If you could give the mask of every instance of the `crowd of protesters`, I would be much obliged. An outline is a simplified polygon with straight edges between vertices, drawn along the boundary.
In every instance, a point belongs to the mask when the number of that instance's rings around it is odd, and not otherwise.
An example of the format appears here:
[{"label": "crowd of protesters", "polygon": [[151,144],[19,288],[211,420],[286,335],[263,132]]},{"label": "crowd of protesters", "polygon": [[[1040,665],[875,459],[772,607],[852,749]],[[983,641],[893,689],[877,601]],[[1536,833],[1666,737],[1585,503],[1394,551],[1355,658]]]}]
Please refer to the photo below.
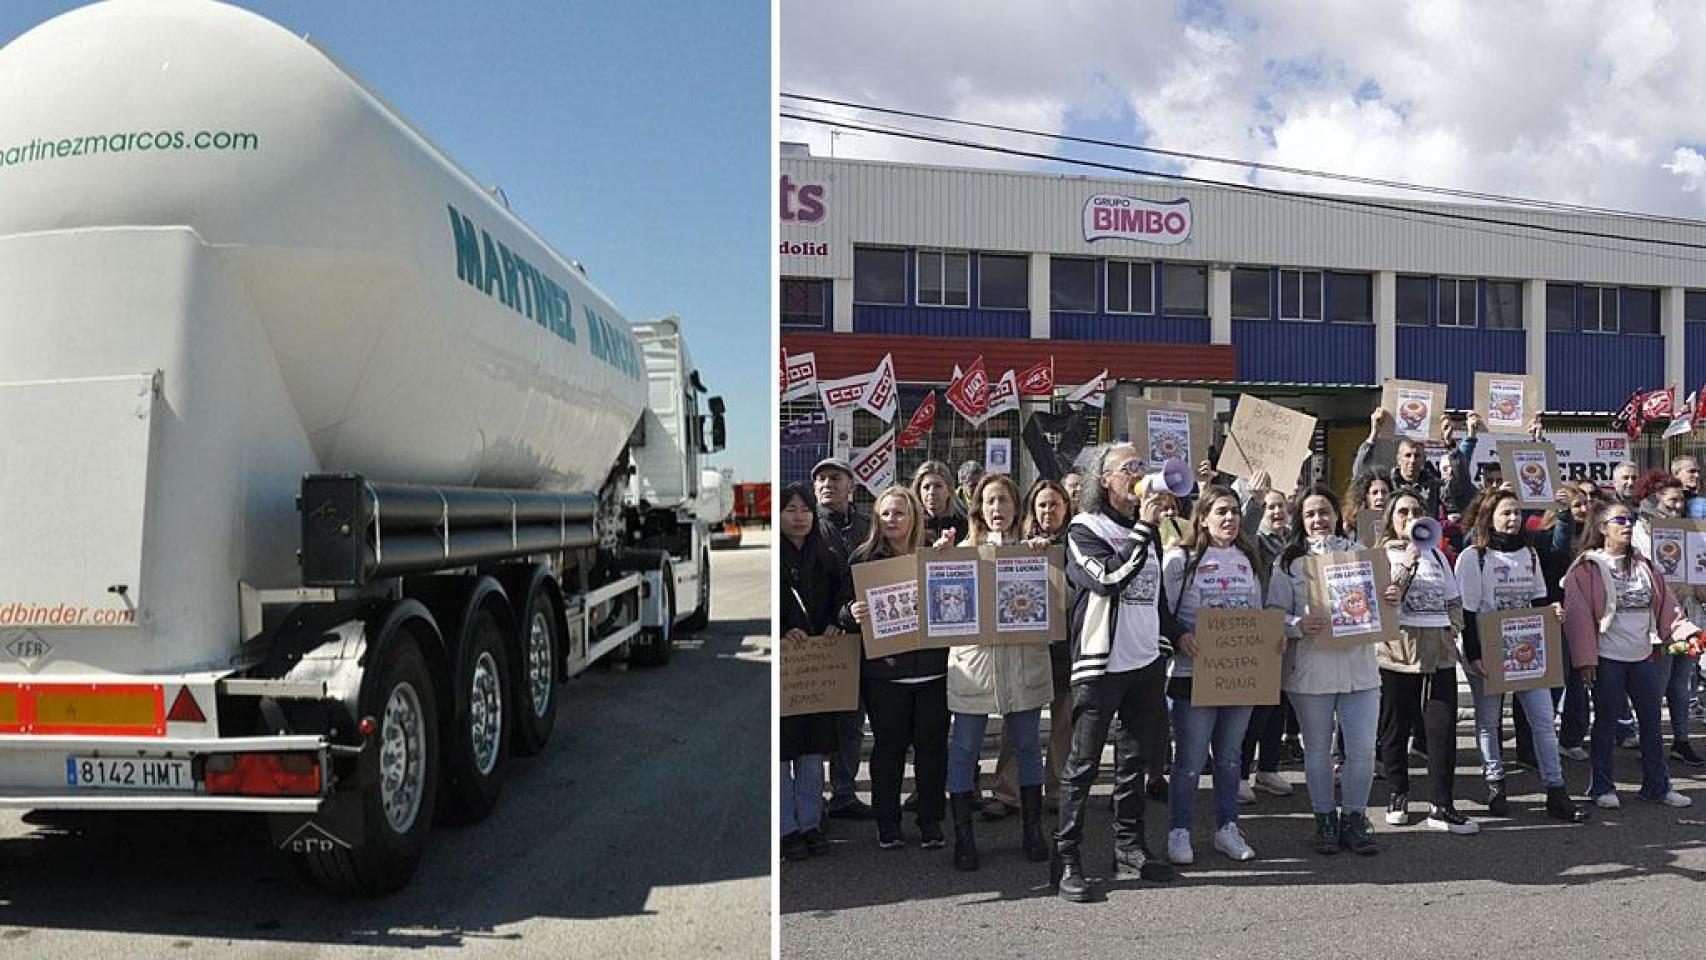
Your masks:
[{"label": "crowd of protesters", "polygon": [[[1392,439],[1388,411],[1376,409],[1345,492],[1304,483],[1289,497],[1263,473],[1235,481],[1200,463],[1193,494],[1182,499],[1145,480],[1147,461],[1130,443],[1106,444],[1062,482],[1039,480],[1022,494],[1008,476],[931,461],[877,495],[869,519],[852,505],[852,469],[831,457],[781,494],[783,633],[794,637],[859,630],[869,611],[853,596],[851,565],[957,545],[1010,544],[1063,548],[1070,594],[1068,638],[1052,645],[973,644],[863,660],[859,711],[784,718],[781,739],[782,856],[789,861],[829,853],[822,820],[871,821],[881,849],[945,847],[944,818],[951,818],[953,867],[980,869],[975,822],[1019,813],[1022,857],[1051,863],[1051,884],[1069,901],[1092,897],[1081,844],[1105,747],[1113,739],[1114,876],[1166,883],[1197,859],[1196,806],[1201,774],[1211,776],[1212,850],[1236,862],[1259,857],[1239,824],[1239,807],[1294,791],[1279,766],[1302,761],[1317,854],[1375,855],[1386,845],[1367,817],[1375,778],[1384,778],[1387,825],[1411,823],[1411,757],[1425,756],[1424,826],[1457,836],[1479,833],[1474,806],[1499,819],[1512,815],[1502,741],[1507,698],[1516,729],[1514,762],[1537,771],[1548,817],[1571,824],[1587,821],[1590,807],[1571,797],[1565,760],[1588,764],[1572,772],[1593,807],[1619,807],[1611,763],[1617,746],[1641,752],[1640,800],[1680,808],[1692,801],[1672,787],[1668,765],[1706,766],[1688,739],[1705,611],[1693,587],[1668,584],[1651,561],[1652,519],[1706,516],[1699,464],[1686,456],[1645,475],[1633,461],[1617,465],[1608,491],[1586,481],[1563,484],[1551,509],[1529,511],[1491,463],[1478,480],[1469,468],[1483,425],[1473,412],[1460,432],[1442,417],[1447,454],[1431,461],[1422,442]],[[1284,612],[1280,703],[1272,706],[1193,706],[1196,617],[1205,608],[1265,608]],[[1397,640],[1349,647],[1323,642],[1328,620],[1310,607],[1304,557],[1367,548],[1385,550],[1392,577],[1381,602],[1398,624]],[[1564,681],[1558,688],[1489,694],[1478,613],[1551,606],[1562,625]],[[1466,785],[1456,773],[1459,674],[1467,679],[1483,782]],[[1003,720],[991,796],[979,787],[983,741],[992,715]],[[1144,811],[1157,800],[1168,805],[1163,844],[1152,847]],[[869,806],[854,791],[869,720]],[[1414,534],[1424,519],[1441,525],[1437,542]],[[901,798],[909,754],[914,791]],[[1668,749],[1660,709],[1668,707]]]}]

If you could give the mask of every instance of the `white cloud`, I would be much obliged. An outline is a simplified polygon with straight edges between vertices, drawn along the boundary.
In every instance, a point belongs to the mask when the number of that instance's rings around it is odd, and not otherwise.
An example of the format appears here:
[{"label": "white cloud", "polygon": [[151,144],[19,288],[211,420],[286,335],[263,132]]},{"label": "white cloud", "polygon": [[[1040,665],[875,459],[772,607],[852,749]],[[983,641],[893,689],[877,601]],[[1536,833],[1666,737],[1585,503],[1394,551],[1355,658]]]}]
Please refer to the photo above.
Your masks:
[{"label": "white cloud", "polygon": [[[1466,0],[1229,0],[1217,5],[1084,0],[1047,4],[943,0],[927,5],[888,0],[836,5],[782,0],[782,89],[1059,132],[1074,117],[1125,118],[1119,136],[1174,149],[1483,191],[1695,216],[1706,214],[1706,159],[1694,145],[1706,144],[1706,111],[1696,109],[1706,82],[1706,59],[1688,53],[1706,47],[1706,5],[1678,0],[1562,0],[1545,4],[1488,4]],[[867,136],[837,138],[836,154],[980,166],[1001,166],[1000,157]],[[1263,173],[1256,182],[1340,193],[1349,185]],[[830,152],[825,130],[784,121],[785,138],[810,140],[816,153]],[[1190,173],[1229,179],[1249,176],[1224,166],[1192,163]]]}]

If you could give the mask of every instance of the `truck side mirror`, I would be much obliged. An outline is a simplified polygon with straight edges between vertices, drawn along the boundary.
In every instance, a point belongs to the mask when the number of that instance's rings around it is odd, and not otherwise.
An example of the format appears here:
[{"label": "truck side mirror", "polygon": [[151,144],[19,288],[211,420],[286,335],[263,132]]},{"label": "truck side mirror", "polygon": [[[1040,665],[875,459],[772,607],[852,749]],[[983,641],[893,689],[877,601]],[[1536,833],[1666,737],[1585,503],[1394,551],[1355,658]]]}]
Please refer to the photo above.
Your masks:
[{"label": "truck side mirror", "polygon": [[726,442],[725,404],[720,396],[712,396],[708,402],[712,413],[711,430],[711,440],[709,452],[717,452],[724,449]]}]

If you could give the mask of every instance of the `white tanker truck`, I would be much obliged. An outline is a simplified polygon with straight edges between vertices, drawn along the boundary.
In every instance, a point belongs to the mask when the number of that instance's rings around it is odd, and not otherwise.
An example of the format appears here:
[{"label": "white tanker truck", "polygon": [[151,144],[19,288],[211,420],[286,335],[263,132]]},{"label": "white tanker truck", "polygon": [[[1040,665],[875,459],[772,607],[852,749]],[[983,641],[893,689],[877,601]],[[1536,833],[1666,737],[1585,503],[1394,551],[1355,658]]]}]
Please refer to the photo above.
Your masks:
[{"label": "white tanker truck", "polygon": [[197,0],[117,0],[52,19],[0,50],[0,808],[243,811],[270,816],[274,838],[316,883],[338,892],[383,893],[409,881],[435,815],[479,819],[497,802],[509,756],[538,753],[551,735],[563,680],[621,651],[642,665],[667,661],[677,627],[704,623],[708,596],[704,530],[683,496],[659,496],[673,476],[698,477],[698,455],[722,443],[721,401],[699,412],[701,387],[672,319],[631,328],[613,304],[497,199],[313,44],[243,10]]}]

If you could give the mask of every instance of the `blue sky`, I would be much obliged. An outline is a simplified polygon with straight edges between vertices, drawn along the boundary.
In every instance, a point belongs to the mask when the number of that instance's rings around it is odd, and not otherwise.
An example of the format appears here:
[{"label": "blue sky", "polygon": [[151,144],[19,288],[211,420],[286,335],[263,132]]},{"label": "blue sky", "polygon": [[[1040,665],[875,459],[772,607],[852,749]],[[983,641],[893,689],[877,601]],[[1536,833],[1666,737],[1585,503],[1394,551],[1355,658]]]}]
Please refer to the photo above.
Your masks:
[{"label": "blue sky", "polygon": [[[771,223],[776,205],[770,171],[770,37],[768,0],[572,4],[553,2],[482,4],[372,0],[356,3],[243,0],[236,4],[313,37],[482,182],[502,186],[513,209],[567,257],[582,261],[594,282],[634,320],[679,313],[707,387],[726,398],[730,412],[729,447],[712,464],[733,467],[738,480],[769,477],[774,364],[770,349]],[[0,4],[0,44],[81,3],[75,0],[3,0]]]}]

